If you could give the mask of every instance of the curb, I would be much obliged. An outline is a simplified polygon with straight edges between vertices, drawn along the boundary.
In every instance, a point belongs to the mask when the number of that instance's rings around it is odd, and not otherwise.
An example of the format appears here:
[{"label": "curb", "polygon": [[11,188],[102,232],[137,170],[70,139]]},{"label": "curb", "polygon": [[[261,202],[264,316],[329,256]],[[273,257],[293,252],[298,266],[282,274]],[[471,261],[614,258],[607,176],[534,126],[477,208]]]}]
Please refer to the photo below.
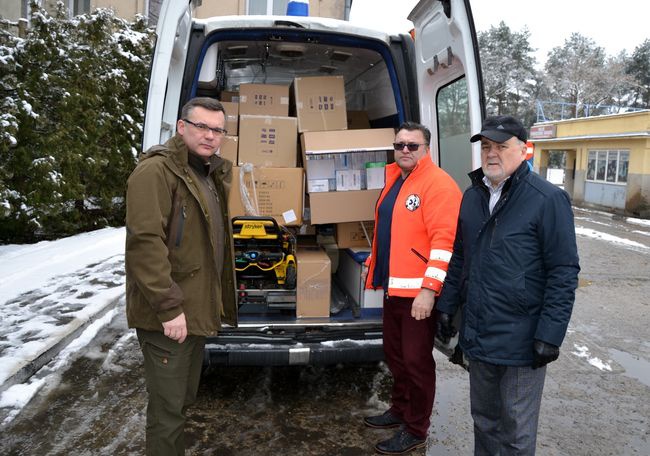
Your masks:
[{"label": "curb", "polygon": [[[124,299],[124,293],[118,297],[108,302],[103,308],[83,322],[76,319],[69,323],[70,331],[62,337],[50,347],[46,349],[4,381],[0,386],[0,394],[12,386],[18,384],[23,383],[31,377],[55,357],[68,345],[75,339],[92,323],[103,316],[118,305],[120,301]],[[75,323],[78,326],[74,327]]]}]

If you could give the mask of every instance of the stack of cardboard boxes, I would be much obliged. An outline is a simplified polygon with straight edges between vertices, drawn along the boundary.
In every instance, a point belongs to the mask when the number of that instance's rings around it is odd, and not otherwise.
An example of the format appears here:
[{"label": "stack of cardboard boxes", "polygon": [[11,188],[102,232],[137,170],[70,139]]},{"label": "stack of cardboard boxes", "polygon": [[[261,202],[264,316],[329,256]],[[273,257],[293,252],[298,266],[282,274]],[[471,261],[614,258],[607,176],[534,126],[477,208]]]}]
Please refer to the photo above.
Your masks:
[{"label": "stack of cardboard boxes", "polygon": [[[239,93],[221,93],[227,115],[228,136],[222,146],[221,154],[235,163],[229,203],[231,217],[246,215],[247,198],[261,215],[273,216],[283,226],[299,226],[323,224],[337,224],[338,248],[370,246],[366,235],[351,234],[361,230],[360,222],[373,220],[376,201],[384,184],[384,169],[394,137],[393,129],[371,129],[366,112],[352,111],[347,117],[344,82],[342,76],[296,77],[291,86],[260,84],[241,84]],[[309,296],[309,308],[300,308],[307,300],[298,299],[297,316],[329,316],[330,296],[330,275],[332,270],[330,257],[321,250],[311,250],[302,254],[300,249],[297,253],[298,269],[298,296]],[[300,287],[309,286],[308,282],[319,286],[306,291]],[[315,269],[323,275],[322,280],[313,276]],[[320,262],[324,268],[314,267]]]}]

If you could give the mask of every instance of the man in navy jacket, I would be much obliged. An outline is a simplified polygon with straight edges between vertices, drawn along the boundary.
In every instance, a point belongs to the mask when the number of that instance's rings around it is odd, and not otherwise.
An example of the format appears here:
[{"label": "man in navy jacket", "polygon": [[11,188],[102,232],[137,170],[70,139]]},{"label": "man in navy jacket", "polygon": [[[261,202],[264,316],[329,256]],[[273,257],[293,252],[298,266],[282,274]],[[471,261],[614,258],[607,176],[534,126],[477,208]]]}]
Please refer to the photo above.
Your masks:
[{"label": "man in navy jacket", "polygon": [[567,194],[529,170],[525,161],[527,133],[522,124],[510,116],[493,116],[484,121],[481,132],[471,137],[471,142],[481,141],[481,168],[470,173],[472,184],[463,195],[453,253],[442,293],[436,304],[440,338],[448,340],[455,332],[452,323],[454,313],[462,307],[459,345],[469,362],[471,411],[474,422],[475,455],[533,455],[535,451],[538,418],[547,363],[556,360],[570,319],[578,281],[579,265],[571,204]]}]

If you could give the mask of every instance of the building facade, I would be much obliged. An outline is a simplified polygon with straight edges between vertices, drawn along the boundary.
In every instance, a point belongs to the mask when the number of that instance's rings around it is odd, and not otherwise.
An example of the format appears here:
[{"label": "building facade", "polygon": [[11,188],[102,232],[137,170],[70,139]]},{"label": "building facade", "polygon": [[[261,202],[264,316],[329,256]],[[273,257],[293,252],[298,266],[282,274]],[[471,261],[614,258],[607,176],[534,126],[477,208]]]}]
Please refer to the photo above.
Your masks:
[{"label": "building facade", "polygon": [[[286,13],[289,0],[195,0],[195,16],[201,18],[226,15],[263,15],[267,14],[282,15]],[[71,16],[88,13],[98,8],[112,8],[118,16],[131,21],[137,14],[149,17],[151,24],[155,26],[163,0],[61,0],[67,8]],[[348,20],[352,0],[309,0],[309,15]],[[30,0],[3,0],[0,4],[0,17],[13,22],[29,17],[29,6]],[[47,11],[54,11],[58,0],[42,0],[41,3]]]},{"label": "building facade", "polygon": [[616,210],[640,217],[650,217],[650,110],[638,112],[573,119],[551,122],[538,123],[531,127],[530,139],[535,149],[534,169],[544,176],[548,176],[549,158],[552,152],[563,152],[565,156],[564,187],[576,204]]}]

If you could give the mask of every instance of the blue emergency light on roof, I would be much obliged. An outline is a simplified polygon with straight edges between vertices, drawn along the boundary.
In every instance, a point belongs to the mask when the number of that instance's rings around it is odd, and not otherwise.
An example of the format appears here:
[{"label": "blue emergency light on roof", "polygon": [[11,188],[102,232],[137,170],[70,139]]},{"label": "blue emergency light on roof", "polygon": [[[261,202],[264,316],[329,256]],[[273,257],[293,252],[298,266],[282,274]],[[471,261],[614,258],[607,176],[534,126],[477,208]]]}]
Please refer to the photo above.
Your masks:
[{"label": "blue emergency light on roof", "polygon": [[286,14],[288,16],[309,16],[309,0],[290,0],[287,5],[287,9]]}]

